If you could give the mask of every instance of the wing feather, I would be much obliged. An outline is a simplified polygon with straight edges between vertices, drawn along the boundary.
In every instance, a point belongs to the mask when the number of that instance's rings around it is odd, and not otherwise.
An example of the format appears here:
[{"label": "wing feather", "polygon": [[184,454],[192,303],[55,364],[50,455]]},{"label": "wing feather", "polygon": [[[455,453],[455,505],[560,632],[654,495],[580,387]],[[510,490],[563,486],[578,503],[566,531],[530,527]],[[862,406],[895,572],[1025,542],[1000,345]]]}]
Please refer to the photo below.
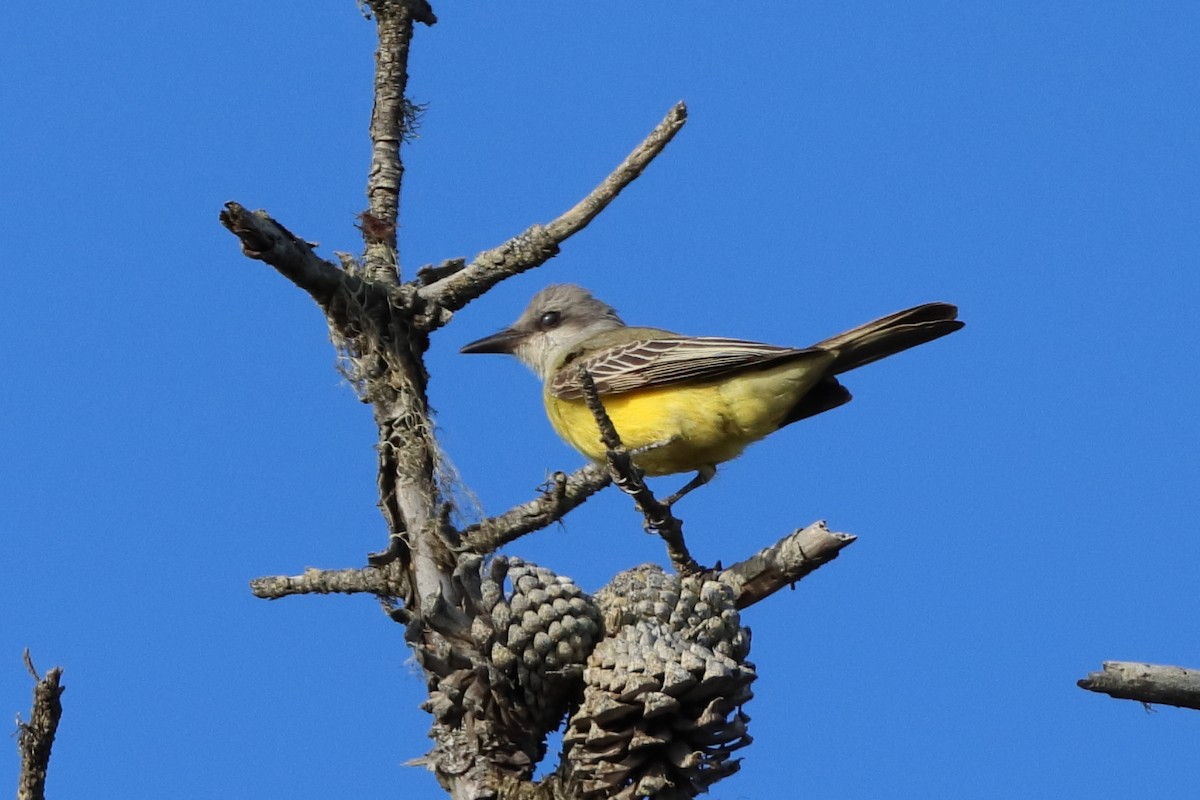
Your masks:
[{"label": "wing feather", "polygon": [[637,340],[613,346],[571,361],[558,370],[550,384],[550,394],[563,399],[577,399],[583,396],[578,381],[578,370],[581,365],[588,371],[601,395],[622,393],[640,388],[667,385],[685,381],[706,381],[737,371],[764,367],[781,361],[819,353],[815,348],[796,349],[721,337],[685,338]]}]

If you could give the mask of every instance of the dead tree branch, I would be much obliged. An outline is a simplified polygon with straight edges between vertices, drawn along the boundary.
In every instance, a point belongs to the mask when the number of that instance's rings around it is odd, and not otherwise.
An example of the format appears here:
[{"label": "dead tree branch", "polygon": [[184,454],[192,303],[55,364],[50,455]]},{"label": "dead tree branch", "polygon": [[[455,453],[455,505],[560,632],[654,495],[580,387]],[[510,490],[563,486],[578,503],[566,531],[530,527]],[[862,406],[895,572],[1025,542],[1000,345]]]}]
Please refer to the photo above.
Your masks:
[{"label": "dead tree branch", "polygon": [[736,608],[743,610],[786,586],[790,586],[838,556],[842,550],[857,539],[851,534],[830,532],[824,522],[818,521],[785,537],[775,544],[744,560],[721,571],[718,579],[734,588]]},{"label": "dead tree branch", "polygon": [[686,122],[687,110],[685,103],[681,101],[676,103],[659,124],[601,184],[572,208],[548,225],[546,230],[554,240],[560,243],[584,228],[628,185],[639,176],[650,163],[670,142]]},{"label": "dead tree branch", "polygon": [[416,293],[367,280],[342,270],[314,254],[313,245],[300,239],[262,211],[250,212],[238,203],[228,202],[220,216],[221,223],[241,240],[245,255],[266,262],[313,297],[325,312],[333,340],[342,348],[347,376],[366,400],[373,404],[380,435],[378,443],[380,507],[389,526],[389,542],[402,542],[404,551],[397,568],[414,572],[405,582],[413,594],[405,598],[409,603],[422,596],[436,596],[442,590],[441,568],[454,563],[440,537],[443,529],[434,523],[438,495],[434,478],[438,454],[433,439],[426,392],[427,376],[421,358],[429,342],[410,322],[421,313],[412,303]]},{"label": "dead tree branch", "polygon": [[1147,704],[1162,704],[1185,708],[1200,710],[1200,671],[1173,666],[1156,665],[1138,662],[1106,661],[1102,663],[1102,672],[1090,672],[1086,678],[1076,681],[1079,687],[1090,691],[1107,694],[1113,698],[1134,700]]},{"label": "dead tree branch", "polygon": [[323,310],[328,307],[335,291],[342,283],[344,274],[338,267],[316,255],[313,243],[302,240],[261,210],[251,212],[236,202],[227,202],[219,217],[221,224],[241,240],[243,254],[250,258],[263,261],[273,267],[282,275],[308,293]]},{"label": "dead tree branch", "polygon": [[[678,102],[656,127],[626,158],[612,173],[576,205],[547,225],[534,225],[521,234],[495,248],[482,252],[463,268],[420,289],[422,297],[450,312],[459,310],[503,280],[539,266],[557,254],[560,246],[564,241],[587,226],[622,190],[637,178],[674,137],[686,122],[687,110],[684,102]],[[446,317],[436,324],[445,324]]]},{"label": "dead tree branch", "polygon": [[406,96],[408,55],[415,21],[431,26],[437,21],[428,3],[393,0],[376,0],[368,3],[377,24],[378,46],[375,56],[374,103],[369,131],[372,144],[372,154],[367,186],[368,209],[359,220],[365,243],[366,278],[393,286],[399,282],[399,266],[397,258],[397,229],[400,191],[403,175],[400,146],[410,136],[416,110]]},{"label": "dead tree branch", "polygon": [[256,598],[275,599],[298,594],[322,594],[339,593],[346,594],[367,593],[387,597],[405,597],[407,589],[390,571],[374,567],[366,567],[357,569],[325,570],[309,568],[302,575],[261,577],[251,581],[251,589]]},{"label": "dead tree branch", "polygon": [[430,285],[462,270],[466,267],[466,258],[458,257],[456,258],[446,259],[437,265],[427,264],[417,269],[417,281],[424,286]]},{"label": "dead tree branch", "polygon": [[479,554],[490,553],[526,534],[542,529],[561,519],[591,496],[611,483],[612,479],[605,467],[590,463],[570,475],[558,471],[552,476],[541,496],[499,515],[469,526],[463,530],[463,542],[466,547]]},{"label": "dead tree branch", "polygon": [[34,696],[29,723],[24,723],[18,718],[18,748],[20,752],[21,764],[17,794],[18,800],[42,800],[45,795],[45,785],[52,747],[62,713],[61,696],[65,688],[60,681],[63,670],[58,667],[50,669],[44,677],[39,676],[34,667],[28,648],[23,655],[26,668],[35,680]]},{"label": "dead tree branch", "polygon": [[577,372],[585,401],[599,427],[601,439],[607,450],[607,462],[615,484],[633,499],[638,510],[644,517],[646,530],[656,532],[664,541],[673,565],[684,575],[706,571],[690,555],[683,537],[682,521],[674,516],[669,505],[660,503],[645,483],[641,470],[634,464],[632,455],[622,442],[604,407],[595,384],[587,370],[581,366]]}]

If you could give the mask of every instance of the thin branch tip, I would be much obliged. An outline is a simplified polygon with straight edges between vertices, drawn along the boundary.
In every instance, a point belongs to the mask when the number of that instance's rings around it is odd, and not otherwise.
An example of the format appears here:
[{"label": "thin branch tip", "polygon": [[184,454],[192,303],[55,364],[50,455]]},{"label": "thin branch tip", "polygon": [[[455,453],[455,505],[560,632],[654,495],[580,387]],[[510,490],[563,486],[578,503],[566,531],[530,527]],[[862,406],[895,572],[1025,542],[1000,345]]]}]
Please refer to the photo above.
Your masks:
[{"label": "thin branch tip", "polygon": [[665,149],[687,120],[687,106],[681,101],[674,105],[655,127],[600,184],[571,208],[546,225],[533,225],[519,235],[496,247],[478,254],[468,265],[421,288],[423,297],[451,312],[457,311],[505,279],[540,266],[557,254],[562,243],[583,229],[597,216],[628,186],[639,177],[654,159]]},{"label": "thin branch tip", "polygon": [[491,553],[525,535],[547,527],[559,521],[593,495],[613,482],[607,470],[599,464],[588,464],[569,475],[557,471],[540,490],[540,496],[499,515],[469,526],[463,532],[463,544],[468,550],[480,554]]},{"label": "thin branch tip", "polygon": [[30,675],[36,680],[41,680],[41,677],[36,670],[32,661],[30,649],[26,647],[23,651],[23,662]]}]

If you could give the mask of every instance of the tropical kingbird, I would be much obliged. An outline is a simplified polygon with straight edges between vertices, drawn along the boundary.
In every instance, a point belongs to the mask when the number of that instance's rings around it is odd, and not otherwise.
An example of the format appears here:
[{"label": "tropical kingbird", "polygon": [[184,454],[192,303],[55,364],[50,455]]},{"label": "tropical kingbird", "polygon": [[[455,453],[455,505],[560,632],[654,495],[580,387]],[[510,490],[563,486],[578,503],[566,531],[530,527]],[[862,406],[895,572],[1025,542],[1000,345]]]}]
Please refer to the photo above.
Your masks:
[{"label": "tropical kingbird", "polygon": [[737,457],[750,444],[791,423],[840,406],[852,398],[835,376],[961,329],[955,305],[931,302],[886,316],[805,348],[791,348],[726,338],[685,336],[661,329],[627,326],[613,309],[577,285],[551,285],[537,293],[513,326],[463,346],[462,353],[505,353],[515,355],[544,382],[543,399],[551,425],[563,439],[593,461],[604,461],[606,453],[595,418],[584,402],[579,367],[587,370],[622,443],[635,454],[635,463],[650,476],[696,471],[696,477],[667,503],[712,478],[716,465]]}]

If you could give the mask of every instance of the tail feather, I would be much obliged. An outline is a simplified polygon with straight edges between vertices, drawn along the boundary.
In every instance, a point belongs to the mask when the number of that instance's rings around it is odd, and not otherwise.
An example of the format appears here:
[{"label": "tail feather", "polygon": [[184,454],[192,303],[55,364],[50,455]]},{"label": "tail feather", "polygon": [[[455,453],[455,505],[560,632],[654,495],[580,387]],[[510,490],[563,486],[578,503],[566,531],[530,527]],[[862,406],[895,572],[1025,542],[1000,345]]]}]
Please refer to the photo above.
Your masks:
[{"label": "tail feather", "polygon": [[779,427],[828,411],[849,402],[852,398],[850,393],[835,377],[828,376],[823,378],[790,409]]},{"label": "tail feather", "polygon": [[898,312],[875,320],[818,343],[814,347],[837,352],[837,359],[832,366],[830,375],[840,374],[949,334],[962,328],[964,323],[956,319],[957,307],[944,303],[929,303]]}]

